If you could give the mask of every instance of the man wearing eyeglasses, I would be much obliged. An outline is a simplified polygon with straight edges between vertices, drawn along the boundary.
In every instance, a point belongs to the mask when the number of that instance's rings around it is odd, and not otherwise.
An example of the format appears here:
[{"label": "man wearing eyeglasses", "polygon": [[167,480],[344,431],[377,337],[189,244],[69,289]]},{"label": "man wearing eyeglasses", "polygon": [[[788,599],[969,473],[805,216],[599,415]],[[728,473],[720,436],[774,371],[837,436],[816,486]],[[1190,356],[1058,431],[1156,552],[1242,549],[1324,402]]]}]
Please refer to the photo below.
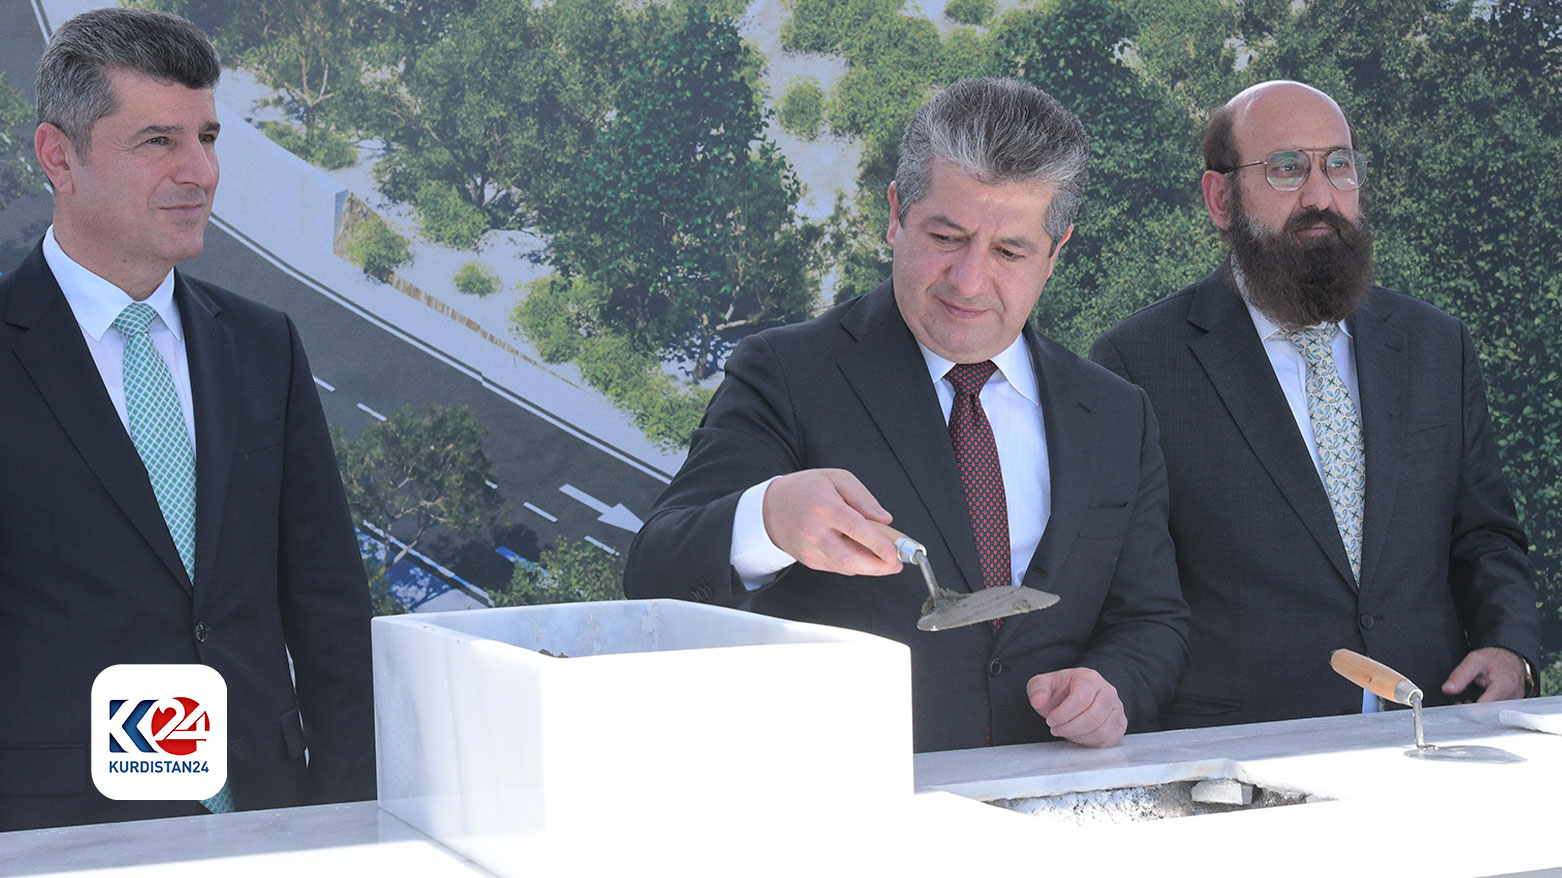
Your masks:
[{"label": "man wearing eyeglasses", "polygon": [[1162,720],[1174,728],[1371,711],[1379,704],[1330,670],[1329,654],[1341,646],[1364,652],[1406,674],[1426,689],[1427,703],[1517,698],[1532,693],[1540,630],[1526,540],[1501,468],[1474,344],[1461,322],[1421,301],[1373,284],[1372,238],[1363,204],[1369,165],[1342,110],[1325,94],[1302,83],[1275,81],[1248,88],[1212,114],[1204,138],[1203,200],[1230,253],[1210,276],[1134,314],[1096,341],[1091,357],[1146,389],[1160,424],[1170,488],[1170,521],[1182,585],[1192,611],[1191,664]]}]

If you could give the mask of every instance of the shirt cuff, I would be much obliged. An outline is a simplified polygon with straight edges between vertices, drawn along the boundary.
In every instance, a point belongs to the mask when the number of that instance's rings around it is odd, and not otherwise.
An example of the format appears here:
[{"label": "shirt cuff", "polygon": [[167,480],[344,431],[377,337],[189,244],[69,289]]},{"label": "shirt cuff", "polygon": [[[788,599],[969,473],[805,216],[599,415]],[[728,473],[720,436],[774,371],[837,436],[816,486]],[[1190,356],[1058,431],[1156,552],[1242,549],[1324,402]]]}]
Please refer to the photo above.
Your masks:
[{"label": "shirt cuff", "polygon": [[779,548],[771,541],[763,521],[763,500],[765,492],[775,477],[748,488],[741,496],[735,511],[731,544],[731,564],[746,589],[752,592],[770,583],[780,571],[796,562],[795,558]]}]

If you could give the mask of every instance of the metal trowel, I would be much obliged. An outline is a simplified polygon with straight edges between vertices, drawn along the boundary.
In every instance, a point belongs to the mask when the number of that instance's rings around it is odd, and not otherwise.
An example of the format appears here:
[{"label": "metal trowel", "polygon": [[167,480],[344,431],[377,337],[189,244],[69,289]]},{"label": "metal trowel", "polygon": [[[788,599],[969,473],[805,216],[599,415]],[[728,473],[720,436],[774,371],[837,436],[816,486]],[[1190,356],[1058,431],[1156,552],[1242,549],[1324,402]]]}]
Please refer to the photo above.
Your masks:
[{"label": "metal trowel", "polygon": [[1347,679],[1383,698],[1412,707],[1414,728],[1415,747],[1405,752],[1407,756],[1420,759],[1453,760],[1493,763],[1523,762],[1525,758],[1499,748],[1479,745],[1434,745],[1425,743],[1422,710],[1423,691],[1402,674],[1381,663],[1348,649],[1338,649],[1332,653],[1330,663],[1332,668]]},{"label": "metal trowel", "polygon": [[924,602],[917,626],[922,631],[937,631],[994,620],[1050,607],[1061,599],[1058,595],[1020,586],[1003,586],[983,589],[969,593],[957,593],[938,586],[930,565],[924,545],[888,525],[875,523],[893,541],[900,561],[917,565],[929,590],[929,598]]}]

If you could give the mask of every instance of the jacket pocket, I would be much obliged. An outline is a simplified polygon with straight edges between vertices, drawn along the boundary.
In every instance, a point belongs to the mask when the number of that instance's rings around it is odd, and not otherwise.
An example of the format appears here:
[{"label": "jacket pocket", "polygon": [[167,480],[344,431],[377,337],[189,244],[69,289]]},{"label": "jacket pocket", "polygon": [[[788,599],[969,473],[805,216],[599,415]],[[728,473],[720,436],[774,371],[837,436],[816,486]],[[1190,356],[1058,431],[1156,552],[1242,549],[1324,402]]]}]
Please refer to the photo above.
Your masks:
[{"label": "jacket pocket", "polygon": [[0,795],[72,795],[82,793],[87,786],[88,770],[86,748],[81,746],[20,745],[0,748]]},{"label": "jacket pocket", "polygon": [[1168,706],[1165,714],[1196,718],[1212,718],[1234,713],[1240,710],[1241,704],[1235,700],[1193,695],[1175,695]]},{"label": "jacket pocket", "polygon": [[234,452],[235,456],[242,456],[282,444],[284,436],[284,420],[279,419],[272,421],[238,426],[235,438]]}]

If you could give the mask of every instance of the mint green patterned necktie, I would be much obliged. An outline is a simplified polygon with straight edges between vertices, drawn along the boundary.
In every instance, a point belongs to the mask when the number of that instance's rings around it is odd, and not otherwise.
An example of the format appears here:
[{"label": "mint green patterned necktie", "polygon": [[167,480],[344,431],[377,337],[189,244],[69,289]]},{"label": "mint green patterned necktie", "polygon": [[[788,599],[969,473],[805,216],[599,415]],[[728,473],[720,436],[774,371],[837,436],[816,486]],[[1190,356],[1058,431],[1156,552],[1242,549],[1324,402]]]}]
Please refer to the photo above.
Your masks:
[{"label": "mint green patterned necktie", "polygon": [[113,323],[125,340],[123,380],[130,435],[146,469],[159,506],[188,576],[193,583],[196,501],[194,455],[175,386],[168,367],[150,339],[149,326],[158,313],[152,306],[140,302],[126,306]]},{"label": "mint green patterned necktie", "polygon": [[1355,405],[1337,370],[1332,347],[1335,325],[1283,331],[1283,335],[1295,345],[1307,361],[1306,397],[1324,483],[1355,580],[1360,581],[1365,468],[1361,426]]},{"label": "mint green patterned necktie", "polygon": [[[157,501],[185,569],[193,584],[196,498],[194,455],[177,392],[168,367],[149,337],[150,323],[158,316],[155,308],[144,303],[133,303],[122,310],[113,323],[124,339],[123,381],[130,434],[148,474]],[[212,813],[233,812],[231,794],[226,784],[213,796],[201,802]]]}]

